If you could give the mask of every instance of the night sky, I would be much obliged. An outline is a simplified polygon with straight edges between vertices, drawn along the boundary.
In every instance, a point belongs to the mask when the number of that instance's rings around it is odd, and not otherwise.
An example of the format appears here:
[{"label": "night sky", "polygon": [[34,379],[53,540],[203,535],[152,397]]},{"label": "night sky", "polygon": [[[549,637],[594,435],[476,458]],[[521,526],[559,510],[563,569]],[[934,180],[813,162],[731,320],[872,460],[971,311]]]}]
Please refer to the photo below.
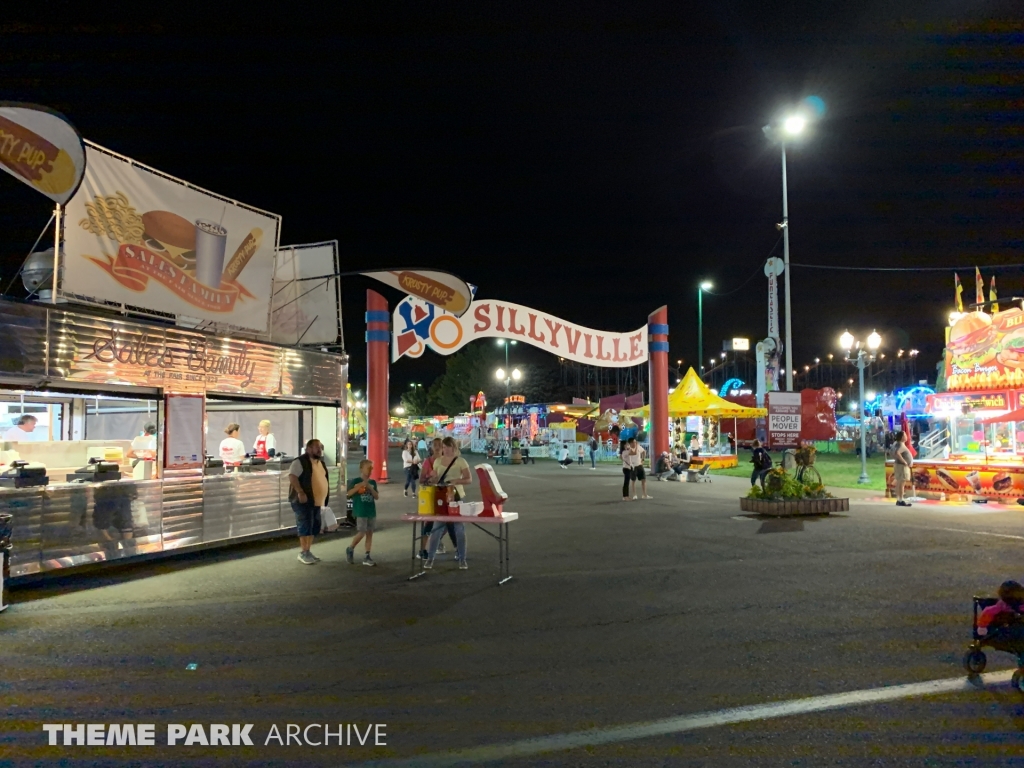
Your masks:
[{"label": "night sky", "polygon": [[[204,4],[175,3],[173,19],[146,21],[144,5],[119,26],[0,25],[0,99],[44,104],[64,112],[88,139],[201,186],[283,216],[282,245],[338,239],[344,270],[413,265],[451,270],[479,287],[479,295],[519,302],[595,328],[625,331],[641,326],[652,309],[669,304],[671,359],[696,357],[696,285],[708,278],[723,295],[704,298],[705,348],[712,355],[733,335],[761,339],[767,332],[766,283],[760,266],[773,249],[780,257],[781,173],[778,147],[768,144],[760,128],[808,95],[820,96],[828,110],[789,156],[791,258],[794,264],[888,267],[957,267],[969,293],[975,264],[998,277],[1001,295],[1024,295],[1021,268],[991,270],[994,265],[1024,264],[1024,30],[1018,2],[760,2],[575,4],[342,4],[316,19],[300,6],[252,4],[209,15]],[[922,371],[937,362],[952,297],[952,272],[842,272],[793,267],[794,359],[799,366],[833,350],[841,330],[882,333],[889,349],[919,347]],[[6,286],[50,214],[49,201],[7,175],[0,175],[0,274]],[[344,286],[346,338],[355,382],[366,376],[362,321],[369,280],[351,279]],[[392,368],[394,387],[434,378],[445,359],[430,354]]]}]

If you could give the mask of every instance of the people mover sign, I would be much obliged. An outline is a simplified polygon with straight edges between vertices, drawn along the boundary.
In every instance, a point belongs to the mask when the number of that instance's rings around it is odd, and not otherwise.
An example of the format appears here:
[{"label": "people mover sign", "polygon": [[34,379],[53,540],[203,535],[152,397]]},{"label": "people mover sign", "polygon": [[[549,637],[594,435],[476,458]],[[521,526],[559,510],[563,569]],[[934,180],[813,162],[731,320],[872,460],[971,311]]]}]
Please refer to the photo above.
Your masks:
[{"label": "people mover sign", "polygon": [[396,361],[403,356],[420,357],[427,347],[442,355],[452,354],[471,341],[482,338],[501,338],[514,339],[545,350],[562,358],[590,365],[609,367],[623,367],[645,363],[648,359],[648,330],[646,325],[634,331],[622,333],[590,329],[521,305],[495,300],[474,300],[462,318],[439,310],[431,304],[410,296],[398,304],[393,314],[393,341],[392,360]]}]

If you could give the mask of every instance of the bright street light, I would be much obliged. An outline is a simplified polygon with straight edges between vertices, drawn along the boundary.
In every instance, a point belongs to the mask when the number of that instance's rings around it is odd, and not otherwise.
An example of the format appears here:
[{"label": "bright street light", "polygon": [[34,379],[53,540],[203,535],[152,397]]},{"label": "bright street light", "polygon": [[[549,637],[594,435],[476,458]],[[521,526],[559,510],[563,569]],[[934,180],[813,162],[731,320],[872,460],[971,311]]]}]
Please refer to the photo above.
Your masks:
[{"label": "bright street light", "polygon": [[867,340],[868,346],[871,350],[877,350],[880,346],[882,341],[881,336],[876,332],[878,331],[873,331],[869,336]]},{"label": "bright street light", "polygon": [[506,377],[504,369],[498,368],[495,373],[497,379],[500,380],[504,380]]},{"label": "bright street light", "polygon": [[784,129],[786,133],[792,136],[800,135],[806,126],[806,118],[800,115],[793,115],[786,118],[783,124]]},{"label": "bright street light", "polygon": [[703,339],[702,316],[702,300],[703,292],[708,291],[713,287],[711,281],[703,281],[699,285],[698,292],[698,361],[703,357]]},{"label": "bright street light", "polygon": [[[763,126],[763,133],[771,141],[780,144],[781,154],[782,186],[782,221],[776,225],[783,235],[785,334],[784,344],[786,372],[786,391],[793,391],[793,354],[790,267],[786,143],[787,139],[796,137],[803,132],[807,124],[807,117],[803,114],[792,114],[782,119],[781,124]],[[819,116],[824,113],[824,103],[818,97],[810,97],[803,102]]]},{"label": "bright street light", "polygon": [[513,379],[517,381],[521,379],[522,375],[519,369],[514,369],[511,374]]},{"label": "bright street light", "polygon": [[397,415],[401,415],[405,413],[405,409],[401,406],[399,406],[394,409],[394,411]]},{"label": "bright street light", "polygon": [[868,401],[874,401],[876,397],[876,393],[873,391],[868,391],[866,395],[867,402]]},{"label": "bright street light", "polygon": [[852,334],[847,330],[841,335],[840,340],[840,345],[843,349],[848,351],[852,349],[855,340]]}]

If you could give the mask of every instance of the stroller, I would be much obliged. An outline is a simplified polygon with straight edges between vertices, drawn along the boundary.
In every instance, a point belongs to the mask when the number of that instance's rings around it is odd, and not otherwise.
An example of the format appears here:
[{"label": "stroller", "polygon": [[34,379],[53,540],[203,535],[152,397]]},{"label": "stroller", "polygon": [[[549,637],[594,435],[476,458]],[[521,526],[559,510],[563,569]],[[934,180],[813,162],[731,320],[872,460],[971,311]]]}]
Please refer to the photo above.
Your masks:
[{"label": "stroller", "polygon": [[981,611],[996,604],[999,599],[995,597],[974,597],[973,599],[973,621],[972,634],[973,640],[963,657],[963,666],[969,674],[981,674],[987,666],[987,656],[981,649],[985,647],[1013,654],[1017,657],[1017,669],[1012,675],[1011,686],[1024,694],[1024,618],[1018,618],[1011,625],[992,628],[983,634],[979,634],[978,618]]}]

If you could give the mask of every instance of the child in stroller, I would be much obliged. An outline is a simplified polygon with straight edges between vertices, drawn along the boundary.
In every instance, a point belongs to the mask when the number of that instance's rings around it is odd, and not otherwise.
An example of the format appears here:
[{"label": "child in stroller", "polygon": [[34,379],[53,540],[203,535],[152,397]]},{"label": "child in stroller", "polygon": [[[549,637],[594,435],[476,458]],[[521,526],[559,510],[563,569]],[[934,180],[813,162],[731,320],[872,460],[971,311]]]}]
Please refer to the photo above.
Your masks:
[{"label": "child in stroller", "polygon": [[1012,686],[1024,693],[1024,618],[1021,614],[1024,609],[1024,586],[1015,581],[1006,581],[998,589],[998,598],[974,597],[973,641],[963,658],[964,667],[970,674],[979,674],[984,671],[987,661],[986,654],[980,649],[987,647],[1017,655],[1018,668],[1012,676]]}]

